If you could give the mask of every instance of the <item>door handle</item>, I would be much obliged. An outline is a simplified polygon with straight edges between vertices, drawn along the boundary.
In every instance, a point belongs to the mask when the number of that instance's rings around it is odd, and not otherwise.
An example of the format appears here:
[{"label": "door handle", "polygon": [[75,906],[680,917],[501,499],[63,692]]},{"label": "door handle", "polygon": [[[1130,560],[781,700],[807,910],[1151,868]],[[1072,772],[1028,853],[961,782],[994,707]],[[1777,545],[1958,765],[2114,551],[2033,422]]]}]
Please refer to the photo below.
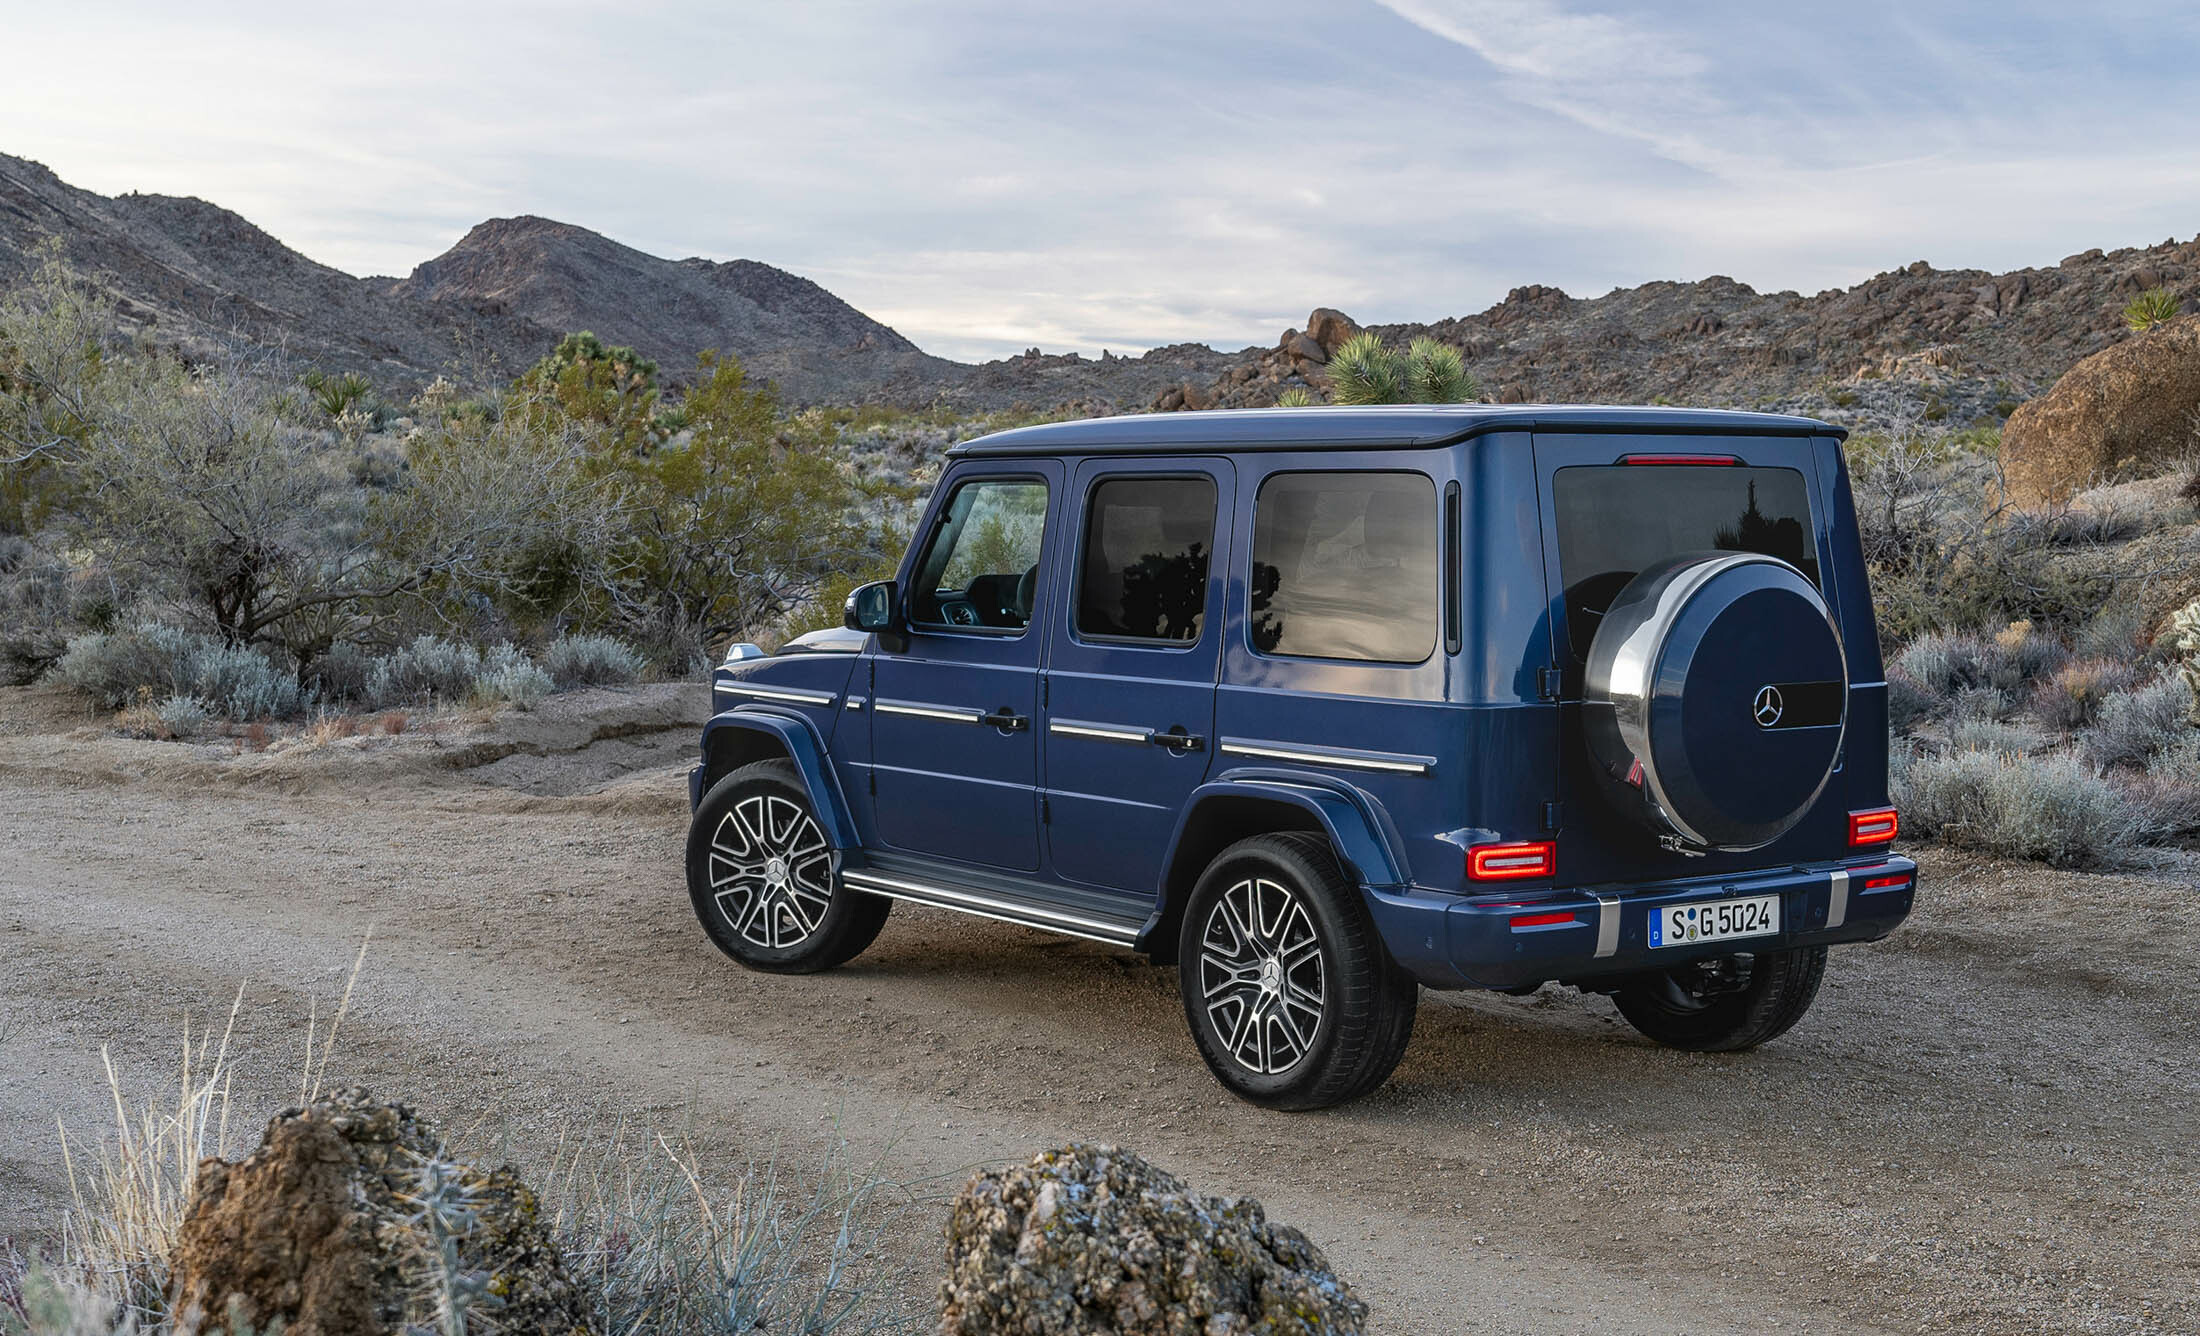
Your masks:
[{"label": "door handle", "polygon": [[1205,744],[1204,737],[1186,732],[1179,726],[1169,731],[1153,733],[1149,740],[1154,744],[1176,752],[1195,752],[1203,749]]},{"label": "door handle", "polygon": [[1009,731],[1022,731],[1028,727],[1029,721],[1027,717],[1017,713],[1010,707],[1004,706],[981,716],[977,720],[980,724]]}]

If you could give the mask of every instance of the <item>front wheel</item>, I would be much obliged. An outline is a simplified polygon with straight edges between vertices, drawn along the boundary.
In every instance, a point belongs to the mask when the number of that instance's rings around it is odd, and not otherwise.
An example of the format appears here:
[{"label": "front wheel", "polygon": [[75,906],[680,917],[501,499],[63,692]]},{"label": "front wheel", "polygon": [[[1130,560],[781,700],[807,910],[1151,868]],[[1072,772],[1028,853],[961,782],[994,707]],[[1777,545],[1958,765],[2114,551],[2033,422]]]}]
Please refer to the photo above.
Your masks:
[{"label": "front wheel", "polygon": [[1255,837],[1227,848],[1205,871],[1186,906],[1180,937],[1180,989],[1196,1045],[1218,1080],[1244,1100],[1292,1111],[1326,1107],[1356,1098],[1380,1085],[1395,1068],[1411,1035],[1418,985],[1391,959],[1359,895],[1322,839],[1293,833]]},{"label": "front wheel", "polygon": [[1824,971],[1827,948],[1813,947],[1718,957],[1634,976],[1612,994],[1620,1013],[1641,1033],[1665,1046],[1692,1051],[1732,1051],[1755,1047],[1785,1032],[1801,1018],[1816,996]]},{"label": "front wheel", "polygon": [[832,968],[856,956],[874,940],[887,918],[891,901],[846,888],[837,877],[837,860],[809,804],[807,793],[790,762],[764,761],[741,768],[714,784],[697,809],[688,836],[686,871],[693,907],[707,935],[723,952],[748,968],[777,973],[808,973]]}]

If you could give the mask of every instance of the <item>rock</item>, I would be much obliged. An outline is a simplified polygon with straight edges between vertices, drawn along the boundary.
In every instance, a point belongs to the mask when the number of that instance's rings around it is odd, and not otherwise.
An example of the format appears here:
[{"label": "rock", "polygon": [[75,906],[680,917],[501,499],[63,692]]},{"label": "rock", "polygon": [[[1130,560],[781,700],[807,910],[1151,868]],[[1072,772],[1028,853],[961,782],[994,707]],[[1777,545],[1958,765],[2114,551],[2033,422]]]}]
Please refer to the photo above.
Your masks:
[{"label": "rock", "polygon": [[2121,474],[2167,465],[2193,440],[2193,412],[2200,407],[2200,316],[2184,317],[2112,345],[2080,361],[2045,394],[2018,407],[2005,424],[2000,450],[2010,498],[2022,506],[2062,502],[2079,490]]},{"label": "rock", "polygon": [[1211,388],[1188,381],[1183,387],[1183,406],[1188,410],[1201,411],[1211,409],[1217,406],[1217,396]]},{"label": "rock", "polygon": [[1319,348],[1323,355],[1321,360],[1326,361],[1344,342],[1362,332],[1361,327],[1347,315],[1332,308],[1316,308],[1309,316],[1305,333]]},{"label": "rock", "polygon": [[378,1103],[352,1089],[276,1115],[257,1150],[240,1162],[202,1161],[171,1261],[170,1302],[178,1314],[197,1309],[202,1333],[228,1332],[231,1314],[260,1332],[279,1322],[289,1336],[382,1336],[414,1318],[430,1277],[440,1273],[417,1196],[431,1162],[444,1170],[446,1217],[459,1238],[460,1282],[475,1291],[476,1312],[503,1331],[565,1336],[589,1331],[586,1308],[539,1213],[537,1198],[509,1167],[486,1173],[445,1159],[440,1139],[403,1105]]},{"label": "rock", "polygon": [[1133,1153],[1110,1147],[1077,1145],[1041,1155],[1022,1168],[977,1174],[956,1198],[947,1228],[949,1272],[943,1285],[940,1336],[1102,1336],[1250,1336],[1255,1333],[1349,1336],[1363,1331],[1367,1308],[1331,1270],[1322,1253],[1297,1230],[1269,1222],[1257,1200],[1203,1197]]},{"label": "rock", "polygon": [[1329,353],[1317,339],[1304,331],[1287,331],[1279,347],[1281,351],[1294,360],[1311,362],[1319,364],[1327,362]]},{"label": "rock", "polygon": [[1172,386],[1161,393],[1150,406],[1150,411],[1159,412],[1176,411],[1183,408],[1185,403],[1185,387],[1181,385]]}]

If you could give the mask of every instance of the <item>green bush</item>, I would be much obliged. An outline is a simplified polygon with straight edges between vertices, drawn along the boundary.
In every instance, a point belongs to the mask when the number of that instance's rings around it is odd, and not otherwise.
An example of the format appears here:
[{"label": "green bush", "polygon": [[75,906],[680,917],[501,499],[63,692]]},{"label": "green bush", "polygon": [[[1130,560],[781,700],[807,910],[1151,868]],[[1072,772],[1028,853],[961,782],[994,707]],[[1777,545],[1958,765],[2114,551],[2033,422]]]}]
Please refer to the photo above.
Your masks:
[{"label": "green bush", "polygon": [[147,624],[122,631],[84,635],[72,640],[55,669],[60,680],[110,709],[120,709],[148,697],[194,697],[216,715],[240,721],[294,716],[312,704],[313,697],[294,676],[253,648],[224,644],[216,637],[156,624]]},{"label": "green bush", "polygon": [[1345,341],[1332,355],[1326,370],[1332,384],[1332,400],[1339,404],[1354,405],[1458,403],[1480,398],[1480,385],[1468,371],[1458,350],[1426,336],[1415,339],[1402,354],[1385,346],[1378,334],[1363,332]]},{"label": "green bush", "polygon": [[549,673],[536,665],[522,652],[508,644],[500,644],[484,654],[481,668],[469,689],[468,701],[478,707],[509,705],[522,710],[531,709],[556,689],[556,684]]},{"label": "green bush", "polygon": [[2080,751],[2092,765],[2103,768],[2125,766],[2143,769],[2152,761],[2190,738],[2195,731],[2191,719],[2194,700],[2192,688],[2172,670],[2166,670],[2146,685],[2107,696],[2101,703],[2096,721],[2079,736]]}]

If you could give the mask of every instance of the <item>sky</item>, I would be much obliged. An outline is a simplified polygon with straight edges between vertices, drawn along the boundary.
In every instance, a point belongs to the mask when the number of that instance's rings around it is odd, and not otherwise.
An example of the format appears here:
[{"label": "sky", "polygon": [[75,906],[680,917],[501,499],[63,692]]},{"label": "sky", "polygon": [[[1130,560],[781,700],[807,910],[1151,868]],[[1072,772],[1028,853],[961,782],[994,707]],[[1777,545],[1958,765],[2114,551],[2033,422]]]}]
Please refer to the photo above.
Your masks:
[{"label": "sky", "polygon": [[1367,322],[1429,320],[1481,310],[1527,282],[1588,296],[1649,280],[1729,275],[1763,291],[1841,288],[1915,260],[1996,271],[2200,232],[2200,7],[2182,3],[2076,5],[2067,0],[1627,3],[1580,0],[1113,0],[1100,6],[1041,0],[781,0],[777,3],[380,3],[368,6],[0,1],[0,151],[37,160],[84,189],[197,195],[233,209],[312,258],[356,274],[409,272],[487,217],[538,214],[582,225],[659,256],[757,259],[812,278],[934,353],[971,361],[1025,350],[1130,352],[1165,343],[1268,344],[1324,304]]}]

